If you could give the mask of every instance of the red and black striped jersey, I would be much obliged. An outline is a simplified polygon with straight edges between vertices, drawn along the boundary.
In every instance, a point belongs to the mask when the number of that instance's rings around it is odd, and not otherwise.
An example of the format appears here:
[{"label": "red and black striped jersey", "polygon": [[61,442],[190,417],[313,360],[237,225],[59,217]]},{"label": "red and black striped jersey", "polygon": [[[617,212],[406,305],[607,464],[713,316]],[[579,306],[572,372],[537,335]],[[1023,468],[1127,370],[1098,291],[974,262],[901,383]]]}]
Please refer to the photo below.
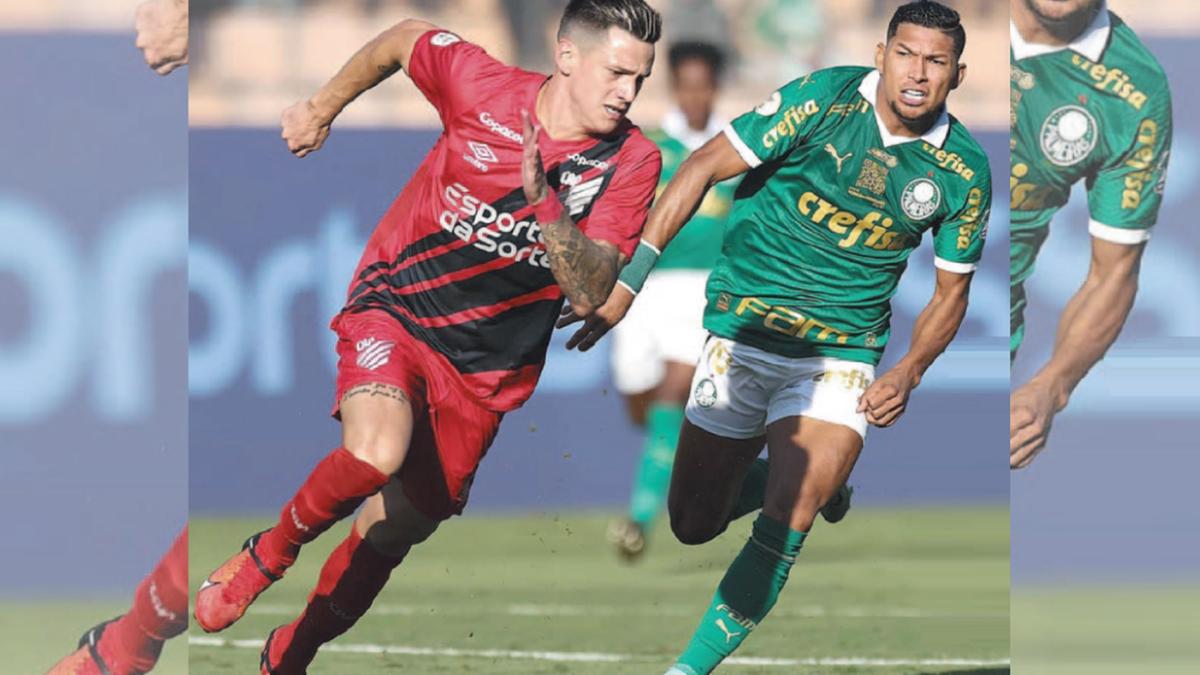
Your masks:
[{"label": "red and black striped jersey", "polygon": [[[373,232],[350,287],[345,312],[384,310],[449,363],[466,389],[491,410],[506,411],[519,407],[533,392],[564,296],[551,273],[539,227],[524,196],[521,174],[522,140],[521,109],[534,113],[536,98],[547,76],[505,65],[452,33],[434,30],[418,39],[407,67],[410,78],[437,109],[445,130]],[[636,126],[626,120],[608,137],[559,143],[543,135],[540,145],[549,183],[578,227],[591,239],[609,241],[628,257],[633,253],[655,192],[661,165],[659,152]]]}]

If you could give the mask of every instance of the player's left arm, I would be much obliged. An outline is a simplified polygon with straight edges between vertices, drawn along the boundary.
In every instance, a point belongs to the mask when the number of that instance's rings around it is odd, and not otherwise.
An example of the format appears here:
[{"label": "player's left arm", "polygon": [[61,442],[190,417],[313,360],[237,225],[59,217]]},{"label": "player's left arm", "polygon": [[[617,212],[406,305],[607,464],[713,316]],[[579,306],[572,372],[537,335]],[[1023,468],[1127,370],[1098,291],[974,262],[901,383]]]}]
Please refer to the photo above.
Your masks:
[{"label": "player's left arm", "polygon": [[969,288],[973,272],[957,273],[937,268],[935,290],[932,298],[919,315],[914,326],[909,351],[890,369],[874,381],[860,399],[859,412],[865,412],[868,423],[880,427],[888,427],[895,423],[905,411],[911,391],[918,386],[925,372],[950,343],[961,325],[967,309]]},{"label": "player's left arm", "polygon": [[1012,468],[1024,468],[1045,446],[1055,415],[1065,408],[1074,389],[1094,365],[1099,362],[1120,333],[1134,302],[1144,244],[1126,245],[1093,238],[1091,264],[1085,282],[1068,303],[1060,319],[1053,355],[1046,365],[1029,381],[1012,394],[1010,405],[1010,464]]},{"label": "player's left arm", "polygon": [[1066,306],[1060,320],[1053,353],[1049,361],[1033,378],[1015,391],[1010,398],[1010,468],[1025,468],[1046,446],[1055,416],[1066,407],[1073,391],[1116,340],[1127,319],[1136,296],[1141,257],[1161,205],[1172,138],[1171,98],[1165,82],[1145,104],[1142,117],[1128,131],[1125,143],[1088,181],[1089,231],[1092,236],[1091,264],[1085,281]]},{"label": "player's left arm", "polygon": [[141,50],[148,65],[159,75],[165,75],[188,63],[189,29],[189,11],[188,0],[148,0],[137,7],[135,17],[136,47]]},{"label": "player's left arm", "polygon": [[969,186],[958,209],[936,227],[933,234],[936,272],[936,282],[933,297],[919,315],[915,323],[908,352],[889,370],[874,381],[860,399],[859,412],[865,412],[868,423],[881,427],[892,426],[905,411],[910,394],[920,383],[926,371],[951,342],[965,317],[971,280],[981,256],[990,215],[991,195],[990,173],[985,164],[974,183]]},{"label": "player's left arm", "polygon": [[572,307],[581,314],[589,314],[602,305],[615,285],[618,273],[626,258],[612,242],[588,237],[575,223],[549,186],[537,141],[541,128],[533,125],[529,112],[522,110],[524,140],[522,168],[523,187],[528,203],[534,207],[534,214],[540,228],[552,274]]}]

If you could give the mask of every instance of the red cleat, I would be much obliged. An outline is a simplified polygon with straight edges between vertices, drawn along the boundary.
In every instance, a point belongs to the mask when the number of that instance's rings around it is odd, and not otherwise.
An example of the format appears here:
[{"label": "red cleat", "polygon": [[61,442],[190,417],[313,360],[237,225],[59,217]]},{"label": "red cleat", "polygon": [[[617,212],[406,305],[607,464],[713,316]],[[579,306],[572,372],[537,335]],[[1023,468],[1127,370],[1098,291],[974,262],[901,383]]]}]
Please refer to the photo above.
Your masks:
[{"label": "red cleat", "polygon": [[270,570],[256,554],[255,545],[263,532],[254,535],[244,543],[242,550],[211,574],[202,585],[196,595],[194,617],[203,630],[211,633],[223,630],[239,620],[258,596],[281,577]]},{"label": "red cleat", "polygon": [[[47,675],[121,675],[109,668],[100,652],[100,640],[106,626],[117,619],[113,619],[102,623],[87,631],[80,639],[76,651],[63,658],[48,671]],[[133,672],[129,675],[139,675]]]}]

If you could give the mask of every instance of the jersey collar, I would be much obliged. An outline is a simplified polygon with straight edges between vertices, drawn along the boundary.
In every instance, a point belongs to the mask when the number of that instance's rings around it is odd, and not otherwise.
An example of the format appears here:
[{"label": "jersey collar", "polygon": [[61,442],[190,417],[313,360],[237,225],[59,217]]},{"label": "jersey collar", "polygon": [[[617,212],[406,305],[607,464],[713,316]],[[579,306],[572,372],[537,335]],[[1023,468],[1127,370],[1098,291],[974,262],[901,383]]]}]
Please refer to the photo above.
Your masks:
[{"label": "jersey collar", "polygon": [[1106,1],[1102,1],[1099,10],[1089,26],[1070,44],[1059,46],[1027,42],[1021,36],[1014,22],[1010,21],[1010,40],[1014,57],[1019,60],[1069,49],[1085,57],[1092,62],[1100,62],[1108,43],[1111,30],[1111,23]]},{"label": "jersey collar", "polygon": [[859,94],[872,106],[878,128],[879,133],[885,147],[889,147],[917,140],[922,140],[936,147],[941,148],[949,132],[949,116],[944,106],[937,120],[931,128],[921,136],[916,138],[892,134],[885,126],[876,109],[876,94],[881,75],[878,70],[872,70],[863,80],[858,89]]}]

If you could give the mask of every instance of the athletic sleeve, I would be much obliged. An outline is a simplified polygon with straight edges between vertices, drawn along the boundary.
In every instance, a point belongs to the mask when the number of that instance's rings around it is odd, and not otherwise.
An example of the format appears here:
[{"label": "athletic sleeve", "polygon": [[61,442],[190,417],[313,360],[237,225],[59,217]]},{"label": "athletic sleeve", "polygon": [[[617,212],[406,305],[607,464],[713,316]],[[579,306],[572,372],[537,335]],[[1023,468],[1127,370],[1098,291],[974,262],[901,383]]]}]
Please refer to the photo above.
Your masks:
[{"label": "athletic sleeve", "polygon": [[823,72],[792,81],[774,93],[758,107],[734,119],[723,131],[742,159],[753,169],[764,163],[781,158],[808,138],[816,128],[828,103],[825,99],[828,90],[823,80],[827,75]]},{"label": "athletic sleeve", "polygon": [[656,192],[662,165],[660,151],[651,143],[645,142],[646,150],[632,160],[627,167],[624,163],[617,167],[610,185],[600,196],[588,217],[584,233],[591,239],[611,242],[627,258],[631,258],[637,246]]},{"label": "athletic sleeve", "polygon": [[985,160],[977,176],[968,189],[956,212],[937,226],[934,232],[935,267],[958,274],[966,274],[975,271],[981,258],[990,215],[992,190],[990,173]]},{"label": "athletic sleeve", "polygon": [[444,125],[453,119],[471,103],[484,98],[507,78],[514,69],[496,60],[475,44],[465,41],[456,34],[438,28],[425,33],[417,40],[408,64],[408,75],[421,92],[436,108]]},{"label": "athletic sleeve", "polygon": [[1087,183],[1090,216],[1089,231],[1095,237],[1121,244],[1137,244],[1149,239],[1150,229],[1157,221],[1165,183],[1172,136],[1172,121],[1170,96],[1164,81],[1162,89],[1150,98],[1132,133],[1127,132],[1120,150]]}]

